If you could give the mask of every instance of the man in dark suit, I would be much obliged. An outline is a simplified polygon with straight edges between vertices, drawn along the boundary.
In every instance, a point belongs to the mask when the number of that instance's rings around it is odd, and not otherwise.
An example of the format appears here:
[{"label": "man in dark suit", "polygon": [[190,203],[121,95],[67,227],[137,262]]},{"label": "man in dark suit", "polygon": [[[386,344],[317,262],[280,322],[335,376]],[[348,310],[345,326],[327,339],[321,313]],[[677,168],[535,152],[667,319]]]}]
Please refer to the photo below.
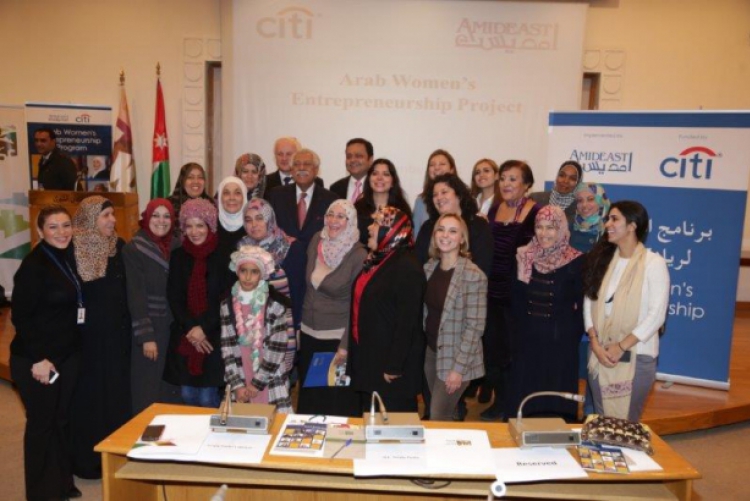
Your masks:
[{"label": "man in dark suit", "polygon": [[275,213],[278,226],[288,235],[297,239],[292,245],[284,262],[284,269],[288,277],[293,308],[295,327],[299,326],[305,290],[305,273],[307,261],[307,248],[312,236],[323,228],[325,214],[332,202],[338,199],[336,195],[315,183],[320,163],[318,155],[310,149],[301,149],[293,156],[291,172],[294,178],[294,183],[278,187],[268,195],[268,199]]},{"label": "man in dark suit", "polygon": [[56,147],[56,137],[54,131],[49,128],[39,128],[34,134],[34,142],[36,150],[41,156],[38,165],[38,173],[37,178],[40,189],[49,190],[74,190],[77,179],[77,170],[74,162]]},{"label": "man in dark suit", "polygon": [[[265,198],[270,200],[269,195],[274,188],[294,183],[294,180],[291,169],[291,162],[292,158],[297,151],[301,149],[301,143],[294,137],[283,137],[276,140],[274,147],[274,153],[277,169],[277,171],[266,175],[266,179]],[[324,187],[322,179],[316,177],[315,182],[317,186]]]},{"label": "man in dark suit", "polygon": [[373,161],[374,151],[372,143],[362,138],[354,138],[347,142],[345,151],[346,159],[346,168],[350,175],[339,180],[332,184],[330,190],[335,193],[340,197],[348,200],[354,203],[364,191],[364,183],[367,182],[367,173]]}]

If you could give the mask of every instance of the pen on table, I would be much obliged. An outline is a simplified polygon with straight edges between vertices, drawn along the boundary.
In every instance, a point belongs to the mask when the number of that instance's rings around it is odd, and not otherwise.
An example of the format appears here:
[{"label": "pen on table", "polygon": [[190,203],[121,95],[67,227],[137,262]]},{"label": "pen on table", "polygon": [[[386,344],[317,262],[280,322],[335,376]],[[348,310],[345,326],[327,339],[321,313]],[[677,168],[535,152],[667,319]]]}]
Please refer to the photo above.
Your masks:
[{"label": "pen on table", "polygon": [[345,448],[352,444],[353,438],[352,440],[351,438],[346,440],[344,444],[332,455],[330,459],[332,460]]}]

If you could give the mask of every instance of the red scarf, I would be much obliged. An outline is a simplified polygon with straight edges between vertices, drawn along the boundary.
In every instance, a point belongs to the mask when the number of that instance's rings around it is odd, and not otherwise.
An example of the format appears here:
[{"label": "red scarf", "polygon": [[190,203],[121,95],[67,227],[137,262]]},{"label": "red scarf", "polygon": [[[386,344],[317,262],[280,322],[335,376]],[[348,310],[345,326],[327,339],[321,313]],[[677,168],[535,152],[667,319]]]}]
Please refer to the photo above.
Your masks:
[{"label": "red scarf", "polygon": [[[163,198],[157,198],[151,200],[142,214],[139,223],[140,226],[149,237],[158,247],[161,251],[164,258],[168,261],[170,254],[172,238],[174,234],[174,228],[178,223],[171,202]],[[149,224],[154,211],[160,206],[164,206],[169,212],[172,226],[167,234],[161,237],[157,237],[150,229]]]},{"label": "red scarf", "polygon": [[[207,292],[207,257],[217,248],[218,242],[217,234],[209,231],[206,241],[199,245],[193,244],[186,236],[183,240],[183,248],[187,254],[194,258],[194,263],[188,284],[187,299],[188,313],[194,318],[198,317],[208,309]],[[188,368],[190,375],[197,376],[203,374],[203,362],[206,354],[198,352],[194,346],[183,336],[177,351],[181,355],[188,358]]]}]

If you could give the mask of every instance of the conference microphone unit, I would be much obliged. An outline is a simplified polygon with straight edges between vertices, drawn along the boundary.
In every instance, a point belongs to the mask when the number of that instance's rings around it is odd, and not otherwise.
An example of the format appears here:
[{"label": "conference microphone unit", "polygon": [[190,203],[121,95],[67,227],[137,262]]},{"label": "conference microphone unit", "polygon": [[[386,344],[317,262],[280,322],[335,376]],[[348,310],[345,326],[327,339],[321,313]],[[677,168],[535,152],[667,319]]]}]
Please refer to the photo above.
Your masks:
[{"label": "conference microphone unit", "polygon": [[[370,412],[364,414],[363,418],[365,425],[365,440],[372,443],[385,442],[419,443],[424,441],[424,429],[417,413],[388,413],[379,394],[374,390],[371,399]],[[376,398],[379,404],[379,413],[375,414],[375,402]]]},{"label": "conference microphone unit", "polygon": [[274,405],[262,404],[249,404],[239,403],[231,404],[231,390],[227,384],[225,400],[222,406],[220,414],[215,414],[210,417],[210,427],[213,432],[240,433],[266,435],[270,433],[270,429],[272,425],[276,409]]},{"label": "conference microphone unit", "polygon": [[568,392],[542,391],[530,394],[520,403],[516,419],[509,420],[509,430],[517,445],[522,448],[537,447],[565,447],[573,445],[579,445],[581,441],[580,431],[570,430],[564,420],[560,418],[528,418],[524,420],[522,415],[523,407],[527,401],[540,396],[552,396],[583,403],[584,396]]}]

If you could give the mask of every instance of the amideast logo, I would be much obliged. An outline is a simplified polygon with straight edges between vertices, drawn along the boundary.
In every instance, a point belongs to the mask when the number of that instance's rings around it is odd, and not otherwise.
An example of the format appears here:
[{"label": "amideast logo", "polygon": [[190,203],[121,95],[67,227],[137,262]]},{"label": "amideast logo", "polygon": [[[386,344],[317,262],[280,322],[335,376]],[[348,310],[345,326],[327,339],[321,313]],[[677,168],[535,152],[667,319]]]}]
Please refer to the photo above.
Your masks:
[{"label": "amideast logo", "polygon": [[289,7],[280,11],[273,17],[266,17],[259,19],[256,26],[257,32],[262,38],[280,38],[303,39],[311,39],[313,35],[313,20],[314,14],[310,11],[301,7]]},{"label": "amideast logo", "polygon": [[465,48],[477,48],[486,50],[501,49],[513,51],[518,50],[557,50],[558,25],[554,23],[536,23],[477,20],[463,18],[460,22],[455,34],[455,46]]}]

